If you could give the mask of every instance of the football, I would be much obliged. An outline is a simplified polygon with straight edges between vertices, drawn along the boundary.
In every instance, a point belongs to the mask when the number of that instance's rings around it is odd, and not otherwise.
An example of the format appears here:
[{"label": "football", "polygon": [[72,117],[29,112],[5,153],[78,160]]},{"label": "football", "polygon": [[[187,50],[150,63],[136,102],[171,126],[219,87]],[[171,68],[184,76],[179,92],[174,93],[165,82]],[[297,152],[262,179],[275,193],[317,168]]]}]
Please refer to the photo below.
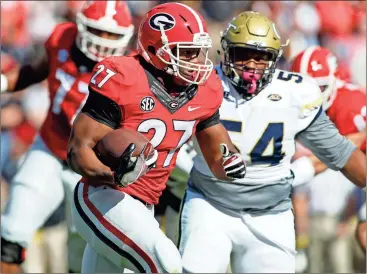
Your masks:
[{"label": "football", "polygon": [[132,155],[132,156],[136,157],[140,155],[143,150],[146,157],[154,151],[153,147],[145,136],[138,132],[129,129],[121,128],[113,131],[104,136],[96,145],[94,148],[94,150],[97,156],[102,163],[108,166],[113,170],[117,167],[119,163],[120,157],[127,147],[132,143],[136,144],[136,148]]}]

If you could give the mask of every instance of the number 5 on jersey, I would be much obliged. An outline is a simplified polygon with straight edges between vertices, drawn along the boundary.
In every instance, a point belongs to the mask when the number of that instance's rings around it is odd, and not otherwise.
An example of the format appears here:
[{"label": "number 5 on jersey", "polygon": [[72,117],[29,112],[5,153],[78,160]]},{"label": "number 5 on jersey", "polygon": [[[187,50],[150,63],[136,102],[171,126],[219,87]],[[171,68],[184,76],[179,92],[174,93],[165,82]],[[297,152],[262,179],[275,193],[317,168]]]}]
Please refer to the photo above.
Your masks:
[{"label": "number 5 on jersey", "polygon": [[[105,71],[105,67],[104,65],[100,65],[96,68],[98,68],[97,72],[93,75],[90,81],[92,84],[97,85],[98,88],[101,88],[110,78],[116,74],[116,73],[111,70],[108,67]],[[107,74],[102,80],[97,83],[96,79],[98,75],[102,73],[104,70]]]}]

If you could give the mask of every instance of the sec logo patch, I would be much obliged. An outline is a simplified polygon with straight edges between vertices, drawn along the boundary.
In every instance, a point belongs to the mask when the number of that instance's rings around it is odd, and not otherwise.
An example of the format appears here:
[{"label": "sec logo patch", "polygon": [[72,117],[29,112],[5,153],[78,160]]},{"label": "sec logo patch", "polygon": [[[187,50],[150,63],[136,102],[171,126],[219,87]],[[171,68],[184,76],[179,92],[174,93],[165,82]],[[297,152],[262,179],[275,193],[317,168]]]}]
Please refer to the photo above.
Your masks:
[{"label": "sec logo patch", "polygon": [[153,98],[149,96],[145,97],[141,100],[140,106],[140,109],[145,112],[149,112],[153,110],[155,106],[155,102]]},{"label": "sec logo patch", "polygon": [[268,97],[269,100],[274,101],[278,101],[282,99],[282,97],[278,94],[270,94]]}]

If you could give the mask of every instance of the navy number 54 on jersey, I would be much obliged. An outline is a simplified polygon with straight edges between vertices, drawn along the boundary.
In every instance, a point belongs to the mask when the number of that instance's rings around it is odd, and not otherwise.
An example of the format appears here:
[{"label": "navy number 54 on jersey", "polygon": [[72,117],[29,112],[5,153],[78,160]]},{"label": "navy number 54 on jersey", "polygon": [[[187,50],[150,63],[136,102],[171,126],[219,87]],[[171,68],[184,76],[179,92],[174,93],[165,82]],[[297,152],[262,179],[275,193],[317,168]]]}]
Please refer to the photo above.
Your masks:
[{"label": "navy number 54 on jersey", "polygon": [[[284,123],[269,123],[263,132],[261,136],[248,155],[250,157],[252,165],[260,165],[269,164],[272,166],[277,165],[284,158],[285,154],[282,150],[282,145],[284,133]],[[221,121],[225,128],[229,131],[236,132],[240,132],[243,127],[242,122],[238,121],[231,121],[222,119]],[[264,155],[269,145],[272,152],[272,154]]]}]

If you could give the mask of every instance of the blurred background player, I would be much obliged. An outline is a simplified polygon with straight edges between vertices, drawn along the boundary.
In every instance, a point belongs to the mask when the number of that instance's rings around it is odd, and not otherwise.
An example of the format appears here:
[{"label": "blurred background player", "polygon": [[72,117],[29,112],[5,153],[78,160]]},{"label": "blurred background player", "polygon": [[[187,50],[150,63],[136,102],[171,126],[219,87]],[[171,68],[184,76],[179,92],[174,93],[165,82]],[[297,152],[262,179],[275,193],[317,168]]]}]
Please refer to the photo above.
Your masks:
[{"label": "blurred background player", "polygon": [[[2,212],[8,198],[8,183],[11,182],[17,170],[24,160],[27,152],[31,146],[38,131],[47,115],[49,104],[48,91],[44,81],[28,88],[20,92],[3,94],[1,100],[3,106],[1,110],[1,116],[4,121],[2,124],[2,159],[1,178]],[[48,219],[45,223],[39,230],[28,247],[27,258],[22,266],[23,271],[28,273],[67,272],[67,250],[66,248],[67,228],[65,224],[65,203],[63,202]],[[4,73],[13,67],[17,63],[10,56],[2,52],[2,73]]]},{"label": "blurred background player", "polygon": [[[353,272],[353,255],[351,247],[354,240],[353,234],[355,224],[342,219],[344,209],[351,205],[349,197],[360,196],[348,179],[339,172],[327,169],[325,165],[309,152],[304,151],[311,160],[304,163],[313,165],[317,173],[321,173],[311,180],[309,184],[295,188],[294,193],[296,203],[306,199],[301,208],[296,207],[296,215],[303,210],[311,217],[308,226],[311,239],[309,245],[309,269],[312,273],[317,272],[332,271],[336,273],[346,273]],[[340,133],[350,140],[364,152],[366,151],[366,96],[363,88],[340,79],[336,76],[338,68],[337,57],[329,50],[319,46],[313,46],[299,53],[294,59],[291,64],[292,71],[307,74],[314,78],[320,87],[323,97],[323,109],[338,129]],[[305,220],[300,216],[296,222],[301,222]],[[326,260],[323,254],[327,254]],[[309,209],[305,208],[309,205]]]},{"label": "blurred background player", "polygon": [[[366,64],[364,56],[366,56],[366,1],[360,1],[232,1],[228,2],[218,1],[202,1],[181,1],[201,12],[208,25],[208,32],[212,36],[214,49],[220,49],[220,37],[218,33],[225,28],[230,19],[245,10],[252,10],[260,12],[266,15],[276,23],[281,37],[290,37],[290,45],[286,49],[278,64],[280,68],[290,69],[290,60],[303,50],[312,45],[321,45],[332,50],[338,59],[338,77],[363,87],[366,85]],[[81,9],[84,1],[1,1],[1,49],[9,54],[22,64],[35,59],[43,53],[43,44],[50,34],[57,23],[64,21],[75,21],[76,13]],[[8,132],[10,136],[14,130],[8,126],[6,131],[5,126],[17,120],[22,114],[20,94],[15,92],[12,96],[11,109],[19,109],[9,115],[1,115],[2,133]],[[147,10],[157,4],[166,1],[128,1],[133,17],[136,32],[140,22]],[[15,144],[13,136],[7,140],[1,136],[2,153]],[[1,159],[5,166],[5,175],[10,170],[7,166],[12,166],[12,161]],[[210,53],[210,59],[220,61],[216,53],[213,49]],[[37,105],[43,96],[32,96],[32,101]],[[27,130],[21,130],[24,137],[30,136]],[[3,94],[0,101],[5,104],[5,98],[8,94]],[[1,196],[6,196],[6,191],[1,191]],[[170,231],[178,231],[177,227],[173,227]],[[356,255],[352,252],[353,257],[356,262]],[[296,215],[296,220],[303,219]],[[1,187],[8,186],[2,182]],[[1,199],[2,204],[7,199]],[[354,263],[353,270],[357,271]],[[176,195],[176,189],[172,190]],[[170,200],[170,204],[176,203]],[[172,213],[168,209],[167,214]]]},{"label": "blurred background player", "polygon": [[221,122],[229,132],[233,142],[238,148],[247,163],[247,172],[245,177],[228,184],[214,178],[207,166],[199,150],[194,160],[194,167],[190,174],[180,220],[181,239],[179,243],[182,256],[184,271],[197,273],[208,272],[220,273],[225,271],[230,260],[232,272],[238,273],[295,272],[295,241],[294,218],[290,196],[293,181],[306,181],[314,176],[314,171],[309,169],[305,170],[302,163],[290,163],[295,150],[294,144],[296,136],[333,170],[341,170],[357,187],[364,188],[366,175],[366,160],[363,153],[341,135],[322,110],[322,97],[319,87],[311,77],[275,69],[282,53],[284,45],[274,23],[263,15],[253,12],[243,12],[229,22],[222,34],[223,61],[216,69],[221,78],[224,91],[224,99],[220,109]]},{"label": "blurred background player", "polygon": [[[25,160],[13,180],[10,191],[10,199],[2,216],[1,244],[2,270],[7,271],[7,267],[13,267],[20,264],[24,259],[24,252],[37,229],[43,225],[46,220],[61,203],[65,195],[70,198],[80,176],[69,169],[66,163],[66,149],[72,123],[85,102],[88,94],[88,83],[90,79],[92,70],[97,61],[112,55],[123,55],[128,49],[128,44],[133,34],[134,28],[128,7],[124,1],[99,1],[86,3],[82,11],[77,14],[76,24],[70,22],[57,25],[45,44],[46,53],[36,64],[19,66],[1,75],[1,92],[22,90],[28,86],[42,81],[47,78],[50,98],[50,107],[47,117],[40,130],[40,135],[36,139]],[[71,225],[71,233],[69,239],[69,265],[71,271],[80,271],[81,255],[84,248]],[[23,214],[26,207],[28,214]]]},{"label": "blurred background player", "polygon": [[356,231],[356,234],[357,240],[362,249],[363,249],[364,253],[366,253],[366,201],[361,207],[358,213],[358,223]]}]

